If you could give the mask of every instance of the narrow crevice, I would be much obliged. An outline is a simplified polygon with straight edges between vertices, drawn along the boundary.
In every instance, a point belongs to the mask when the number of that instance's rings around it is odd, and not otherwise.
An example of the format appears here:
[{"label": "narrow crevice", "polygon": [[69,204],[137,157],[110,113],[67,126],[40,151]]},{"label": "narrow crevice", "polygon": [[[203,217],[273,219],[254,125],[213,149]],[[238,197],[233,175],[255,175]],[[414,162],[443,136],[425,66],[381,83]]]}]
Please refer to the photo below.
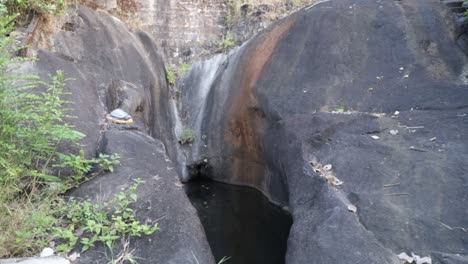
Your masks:
[{"label": "narrow crevice", "polygon": [[229,258],[228,264],[284,264],[289,233],[292,223],[292,217],[288,212],[273,204],[260,192],[254,188],[239,186],[217,182],[210,179],[205,175],[199,174],[185,184],[185,190],[190,200],[197,211],[203,226],[214,257],[218,261],[225,257]]}]

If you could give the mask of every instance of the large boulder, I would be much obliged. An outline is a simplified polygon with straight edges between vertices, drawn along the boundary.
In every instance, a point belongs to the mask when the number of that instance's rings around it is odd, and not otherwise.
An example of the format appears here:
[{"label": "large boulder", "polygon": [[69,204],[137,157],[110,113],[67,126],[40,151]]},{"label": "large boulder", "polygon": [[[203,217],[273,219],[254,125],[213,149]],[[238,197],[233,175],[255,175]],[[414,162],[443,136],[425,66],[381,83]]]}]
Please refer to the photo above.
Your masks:
[{"label": "large boulder", "polygon": [[278,23],[223,59],[217,58],[195,65],[180,84],[183,103],[179,110],[188,126],[195,128],[196,137],[201,139],[186,153],[193,167],[217,180],[256,187],[276,202],[289,205],[294,221],[288,243],[287,263],[398,263],[397,254],[403,252],[432,257],[434,263],[468,263],[467,229],[468,135],[468,92],[465,57],[454,41],[456,29],[448,12],[438,1],[417,1],[331,0],[307,7]]},{"label": "large boulder", "polygon": [[[97,202],[104,202],[110,200],[124,188],[130,186],[135,178],[142,178],[145,182],[138,190],[139,201],[135,204],[138,220],[157,221],[161,230],[150,236],[132,239],[129,244],[135,258],[141,257],[140,263],[194,263],[197,259],[201,263],[215,263],[196,212],[187,198],[172,164],[166,156],[164,146],[159,139],[164,140],[171,137],[171,119],[169,115],[169,91],[166,80],[164,63],[152,39],[142,32],[134,33],[128,30],[121,21],[103,12],[94,11],[85,7],[78,7],[65,18],[63,27],[52,36],[54,45],[51,50],[38,50],[38,60],[23,69],[26,71],[36,73],[45,78],[47,73],[62,69],[66,76],[75,79],[67,83],[64,91],[72,93],[65,99],[70,101],[71,114],[77,117],[70,120],[77,130],[83,132],[86,136],[82,143],[88,156],[93,157],[99,153],[120,154],[121,166],[117,167],[115,172],[96,177],[69,193],[70,196],[83,198],[88,197]],[[133,117],[135,124],[122,126],[113,125],[105,121],[105,114],[115,108],[121,108]],[[88,251],[79,258],[80,263],[106,263],[112,256],[106,253],[105,248],[101,246]],[[116,247],[115,254],[119,253]]]},{"label": "large boulder", "polygon": [[[167,156],[163,143],[139,131],[120,130],[118,126],[113,126],[103,137],[103,148],[106,153],[119,153],[121,157],[121,165],[117,167],[114,173],[103,175],[85,183],[69,194],[74,197],[90,198],[94,201],[99,202],[111,201],[116,194],[130,186],[135,178],[141,178],[144,182],[138,189],[138,199],[134,206],[139,220],[143,222],[157,222],[160,230],[149,236],[131,239],[129,251],[133,251],[132,255],[141,263],[189,264],[197,262],[204,263],[215,263],[196,211],[192,206],[185,193],[174,166]],[[87,251],[78,259],[80,263],[104,263],[109,260],[109,253],[102,245]],[[115,259],[121,249],[118,244],[114,253]]]},{"label": "large boulder", "polygon": [[62,69],[67,77],[73,78],[64,89],[72,94],[66,98],[72,102],[70,106],[73,115],[77,117],[69,121],[87,136],[83,142],[87,154],[94,154],[100,131],[103,127],[105,114],[120,107],[133,116],[140,128],[151,136],[158,138],[164,138],[170,134],[165,132],[167,127],[171,127],[171,118],[169,118],[169,91],[166,80],[164,63],[154,42],[145,32],[130,32],[122,21],[103,12],[95,11],[80,5],[75,11],[74,6],[69,9],[69,13],[63,20],[63,27],[52,35],[53,47],[49,50],[41,49],[37,51],[37,61],[25,70],[37,73],[45,79],[48,74]]}]

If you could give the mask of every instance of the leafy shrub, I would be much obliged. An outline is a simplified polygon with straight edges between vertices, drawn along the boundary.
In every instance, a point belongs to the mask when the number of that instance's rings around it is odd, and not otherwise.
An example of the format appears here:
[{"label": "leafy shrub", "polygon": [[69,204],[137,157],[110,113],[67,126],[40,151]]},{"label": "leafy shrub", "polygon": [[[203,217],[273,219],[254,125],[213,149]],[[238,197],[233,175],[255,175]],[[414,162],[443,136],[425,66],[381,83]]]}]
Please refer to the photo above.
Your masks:
[{"label": "leafy shrub", "polygon": [[[100,154],[96,159],[86,159],[79,142],[85,135],[76,130],[64,120],[74,118],[68,114],[69,110],[66,106],[69,102],[62,98],[68,94],[63,91],[68,80],[61,71],[49,76],[50,82],[40,81],[38,76],[27,76],[14,74],[15,67],[29,59],[11,56],[14,52],[20,49],[13,46],[13,39],[8,34],[12,28],[14,16],[0,16],[0,235],[0,257],[28,256],[36,254],[44,247],[55,243],[57,251],[66,252],[79,243],[86,249],[99,242],[111,247],[119,237],[138,236],[153,233],[158,229],[157,225],[140,224],[135,217],[135,211],[129,206],[137,200],[136,189],[143,181],[137,180],[127,191],[119,193],[109,206],[113,208],[113,213],[110,217],[103,208],[88,201],[80,201],[72,200],[65,202],[61,194],[69,188],[73,187],[84,181],[93,168],[100,169],[94,173],[114,170],[114,166],[119,164],[117,155]],[[57,168],[64,168],[72,172],[71,177],[61,178],[52,173]],[[59,146],[67,146],[72,153],[59,151]],[[79,240],[77,230],[81,230],[86,236]]]},{"label": "leafy shrub", "polygon": [[193,142],[195,135],[194,131],[192,129],[188,128],[184,128],[182,131],[181,135],[179,137],[179,143],[183,145],[185,144],[189,144]]},{"label": "leafy shrub", "polygon": [[180,65],[178,69],[176,69],[173,65],[169,65],[166,69],[166,76],[167,80],[170,85],[175,85],[177,79],[181,77],[190,69],[191,65],[186,63],[184,63]]},{"label": "leafy shrub", "polygon": [[182,63],[184,64],[180,65],[178,72],[178,76],[179,78],[181,77],[190,69],[191,65],[187,63]]},{"label": "leafy shrub", "polygon": [[55,206],[46,206],[32,212],[26,219],[22,229],[16,231],[16,239],[14,245],[18,248],[26,249],[31,251],[36,250],[37,246],[44,247],[48,246],[53,240],[59,245],[55,248],[58,253],[66,253],[81,244],[81,251],[85,251],[99,243],[104,243],[111,251],[117,239],[132,237],[139,237],[143,235],[149,235],[159,230],[158,224],[142,224],[136,218],[136,211],[130,206],[138,200],[137,193],[137,187],[144,182],[140,179],[135,179],[134,184],[125,191],[118,193],[110,203],[105,203],[104,206],[113,206],[113,212],[110,216],[105,207],[93,203],[89,200],[79,201],[73,198],[68,201],[58,198],[54,201]]},{"label": "leafy shrub", "polygon": [[[82,251],[86,251],[97,243],[103,243],[111,250],[118,239],[125,237],[139,237],[143,235],[149,235],[159,230],[158,224],[142,224],[136,218],[136,211],[129,206],[137,201],[137,189],[140,184],[145,182],[138,178],[134,180],[134,184],[125,191],[118,193],[110,203],[104,203],[105,206],[113,206],[113,213],[109,216],[105,208],[93,203],[89,200],[82,201],[78,201],[74,199],[69,200],[62,208],[60,215],[65,215],[65,219],[60,224],[63,226],[53,228],[54,237],[59,240],[64,241],[56,250],[60,252],[67,252],[74,248],[78,242],[82,245]],[[81,239],[74,233],[82,233]]]},{"label": "leafy shrub", "polygon": [[2,2],[5,10],[10,14],[14,14],[18,13],[20,16],[24,16],[30,13],[36,13],[41,15],[48,14],[56,16],[62,15],[66,12],[67,8],[67,0],[7,0]]},{"label": "leafy shrub", "polygon": [[176,72],[173,66],[168,66],[166,69],[166,76],[167,80],[170,85],[174,85],[176,81],[177,77]]},{"label": "leafy shrub", "polygon": [[226,52],[233,47],[236,43],[236,41],[233,36],[229,33],[224,36],[223,37],[220,44],[220,49],[224,52]]}]

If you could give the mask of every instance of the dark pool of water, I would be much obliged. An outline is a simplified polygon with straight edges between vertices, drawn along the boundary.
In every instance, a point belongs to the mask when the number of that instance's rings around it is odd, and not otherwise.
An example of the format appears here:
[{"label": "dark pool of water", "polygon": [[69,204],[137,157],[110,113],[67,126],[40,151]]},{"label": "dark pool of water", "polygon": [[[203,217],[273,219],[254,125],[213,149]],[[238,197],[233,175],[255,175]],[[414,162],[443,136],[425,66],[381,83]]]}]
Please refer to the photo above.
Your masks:
[{"label": "dark pool of water", "polygon": [[252,188],[242,187],[209,181],[191,181],[185,185],[186,191],[192,203],[197,210],[205,230],[212,251],[217,261],[225,256],[230,258],[225,264],[284,264],[287,245],[287,240],[292,221],[291,216],[278,207],[272,204],[258,191]]}]

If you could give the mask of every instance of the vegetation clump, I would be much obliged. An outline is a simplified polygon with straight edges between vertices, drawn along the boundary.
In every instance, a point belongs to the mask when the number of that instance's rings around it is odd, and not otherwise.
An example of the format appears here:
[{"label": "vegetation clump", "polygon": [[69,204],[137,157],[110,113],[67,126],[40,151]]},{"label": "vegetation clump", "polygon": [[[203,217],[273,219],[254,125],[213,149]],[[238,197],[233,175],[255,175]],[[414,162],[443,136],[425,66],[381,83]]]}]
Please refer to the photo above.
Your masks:
[{"label": "vegetation clump", "polygon": [[229,33],[227,33],[222,39],[220,44],[220,48],[223,52],[227,52],[229,50],[233,47],[235,46],[236,42],[235,38]]},{"label": "vegetation clump", "polygon": [[[150,234],[158,230],[157,225],[139,223],[131,206],[137,199],[136,189],[143,181],[138,180],[126,191],[119,193],[113,201],[103,207],[89,201],[65,200],[63,193],[69,189],[75,187],[98,173],[105,171],[113,171],[115,166],[119,164],[118,155],[100,154],[97,158],[87,159],[79,142],[85,135],[65,121],[75,117],[70,115],[69,102],[63,98],[69,94],[63,90],[69,80],[60,70],[53,75],[49,75],[50,81],[46,82],[40,80],[38,76],[25,76],[15,72],[27,58],[15,57],[11,55],[23,47],[13,47],[13,37],[8,34],[12,29],[15,17],[2,13],[0,17],[0,232],[0,258],[36,255],[43,247],[53,247],[58,252],[66,253],[80,243],[83,251],[99,242],[111,248],[118,238]],[[106,210],[113,212],[110,216]]]},{"label": "vegetation clump", "polygon": [[58,16],[62,15],[66,12],[67,8],[67,0],[7,0],[0,3],[0,12],[6,13],[10,15],[19,14],[19,17],[23,17],[29,14],[48,15]]},{"label": "vegetation clump", "polygon": [[193,142],[195,138],[195,134],[193,130],[189,128],[185,127],[182,131],[181,135],[179,137],[179,143],[182,144],[180,145],[189,144]]}]

